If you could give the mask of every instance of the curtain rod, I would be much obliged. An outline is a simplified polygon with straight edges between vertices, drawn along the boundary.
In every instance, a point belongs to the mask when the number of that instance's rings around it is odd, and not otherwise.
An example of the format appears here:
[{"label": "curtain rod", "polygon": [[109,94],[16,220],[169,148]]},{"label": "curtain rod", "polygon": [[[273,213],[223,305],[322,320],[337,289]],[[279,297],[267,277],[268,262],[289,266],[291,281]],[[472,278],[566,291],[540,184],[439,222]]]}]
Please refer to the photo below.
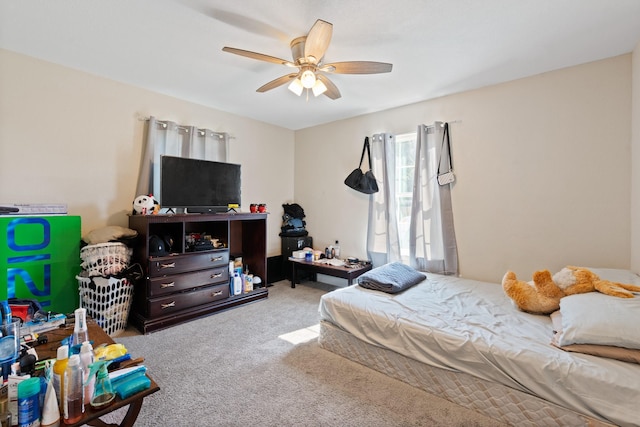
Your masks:
[{"label": "curtain rod", "polygon": [[[214,133],[217,134],[219,138],[224,138],[224,132],[218,132],[207,129],[199,128],[195,128],[202,136],[208,131],[212,132],[212,137]],[[160,120],[156,119],[156,122],[160,124],[165,128],[167,127],[168,120]],[[184,131],[188,133],[189,131],[189,127],[184,126],[176,124],[177,128]],[[138,121],[149,121],[151,117],[138,117]],[[236,138],[227,134],[227,138],[232,139]]]},{"label": "curtain rod", "polygon": [[[441,123],[441,127],[444,127],[445,122],[446,123],[450,124],[459,123],[463,122],[460,120],[454,120],[452,121],[444,121]],[[434,125],[423,125],[428,129],[430,129],[434,127]]]}]

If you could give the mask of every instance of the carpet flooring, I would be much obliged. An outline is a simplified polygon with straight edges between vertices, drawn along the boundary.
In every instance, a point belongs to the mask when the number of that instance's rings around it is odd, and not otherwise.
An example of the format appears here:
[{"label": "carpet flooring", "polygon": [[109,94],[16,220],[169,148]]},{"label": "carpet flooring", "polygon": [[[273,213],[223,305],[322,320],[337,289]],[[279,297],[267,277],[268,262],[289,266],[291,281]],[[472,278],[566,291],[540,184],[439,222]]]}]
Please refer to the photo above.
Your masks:
[{"label": "carpet flooring", "polygon": [[292,289],[286,280],[269,287],[269,298],[143,336],[133,331],[115,339],[126,346],[133,357],[144,357],[149,375],[160,385],[160,391],[146,398],[135,426],[420,426],[499,426],[498,422],[389,377],[320,348],[315,339],[319,318],[318,305],[321,295],[335,288],[322,283],[306,282]]}]

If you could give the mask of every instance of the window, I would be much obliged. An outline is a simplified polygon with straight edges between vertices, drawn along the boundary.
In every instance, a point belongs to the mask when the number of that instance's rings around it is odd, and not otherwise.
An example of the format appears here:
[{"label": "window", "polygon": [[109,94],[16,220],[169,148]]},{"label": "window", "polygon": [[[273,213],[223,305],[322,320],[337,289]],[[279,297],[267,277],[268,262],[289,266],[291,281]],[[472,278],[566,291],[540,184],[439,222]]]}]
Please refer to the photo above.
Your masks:
[{"label": "window", "polygon": [[416,144],[416,132],[396,135],[395,140],[396,144],[395,173],[396,216],[398,223],[398,228],[400,244],[400,251],[404,262],[408,261],[409,253],[409,231],[411,215],[414,179]]},{"label": "window", "polygon": [[415,133],[395,135],[386,133],[375,134],[372,146],[372,160],[376,167],[376,177],[386,184],[381,191],[372,195],[370,206],[367,236],[367,252],[374,265],[382,265],[389,262],[400,261],[423,271],[441,272],[445,274],[457,274],[458,270],[457,249],[452,215],[450,191],[437,184],[437,172],[438,160],[436,156],[440,151],[447,127],[436,121],[433,125],[419,125]]}]

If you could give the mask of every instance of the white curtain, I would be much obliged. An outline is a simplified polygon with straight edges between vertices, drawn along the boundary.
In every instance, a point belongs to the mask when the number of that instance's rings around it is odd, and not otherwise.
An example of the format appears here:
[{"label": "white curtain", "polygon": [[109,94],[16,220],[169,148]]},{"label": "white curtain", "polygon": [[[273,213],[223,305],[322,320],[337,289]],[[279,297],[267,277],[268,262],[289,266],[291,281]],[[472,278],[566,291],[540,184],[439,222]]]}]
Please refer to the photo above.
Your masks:
[{"label": "white curtain", "polygon": [[437,180],[438,170],[438,164],[448,165],[450,156],[449,147],[444,138],[444,128],[442,122],[435,122],[432,126],[422,125],[418,126],[416,145],[416,161],[410,230],[410,265],[420,270],[449,275],[458,275],[458,260],[451,199],[451,184],[439,185]]},{"label": "white curtain", "polygon": [[413,191],[409,229],[409,255],[403,258],[401,251],[400,234],[401,228],[397,217],[396,176],[396,143],[395,136],[390,134],[376,134],[371,139],[372,169],[378,182],[379,192],[370,195],[367,238],[367,254],[375,267],[391,262],[405,262],[419,270],[450,275],[458,275],[458,261],[451,200],[451,184],[440,186],[437,182],[438,157],[442,151],[442,164],[447,166],[450,154],[446,145],[442,146],[444,131],[441,121],[430,125],[419,125],[417,133]]},{"label": "white curtain", "polygon": [[173,156],[215,161],[226,162],[228,149],[228,134],[216,132],[206,129],[202,129],[192,126],[182,126],[170,121],[159,121],[154,117],[150,117],[147,122],[147,136],[143,153],[137,187],[134,197],[141,195],[153,194],[155,198],[161,201],[160,186],[160,160],[162,155],[169,155]]},{"label": "white curtain", "polygon": [[398,222],[396,216],[396,196],[395,192],[396,172],[395,167],[396,147],[394,135],[385,133],[373,135],[371,139],[372,170],[378,183],[379,191],[370,195],[368,224],[367,245],[368,256],[374,266],[379,266],[391,262],[402,261],[400,245]]}]

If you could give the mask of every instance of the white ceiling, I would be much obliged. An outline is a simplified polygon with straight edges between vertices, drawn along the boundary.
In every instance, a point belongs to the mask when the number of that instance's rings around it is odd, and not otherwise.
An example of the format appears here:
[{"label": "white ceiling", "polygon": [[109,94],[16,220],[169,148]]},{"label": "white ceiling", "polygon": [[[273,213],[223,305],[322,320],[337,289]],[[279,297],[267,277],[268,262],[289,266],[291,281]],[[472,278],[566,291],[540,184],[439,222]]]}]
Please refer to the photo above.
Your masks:
[{"label": "white ceiling", "polygon": [[[640,40],[640,0],[219,0],[0,0],[0,47],[111,79],[294,130],[368,113],[631,52]],[[290,73],[291,68],[222,52],[222,46],[236,47],[290,60],[289,42],[294,38],[306,34],[317,18],[333,23],[333,37],[323,62],[366,60],[393,63],[393,72],[374,75],[332,75],[331,79],[342,92],[341,98],[295,96],[283,86],[264,93],[255,92],[257,88],[282,75]]]}]

